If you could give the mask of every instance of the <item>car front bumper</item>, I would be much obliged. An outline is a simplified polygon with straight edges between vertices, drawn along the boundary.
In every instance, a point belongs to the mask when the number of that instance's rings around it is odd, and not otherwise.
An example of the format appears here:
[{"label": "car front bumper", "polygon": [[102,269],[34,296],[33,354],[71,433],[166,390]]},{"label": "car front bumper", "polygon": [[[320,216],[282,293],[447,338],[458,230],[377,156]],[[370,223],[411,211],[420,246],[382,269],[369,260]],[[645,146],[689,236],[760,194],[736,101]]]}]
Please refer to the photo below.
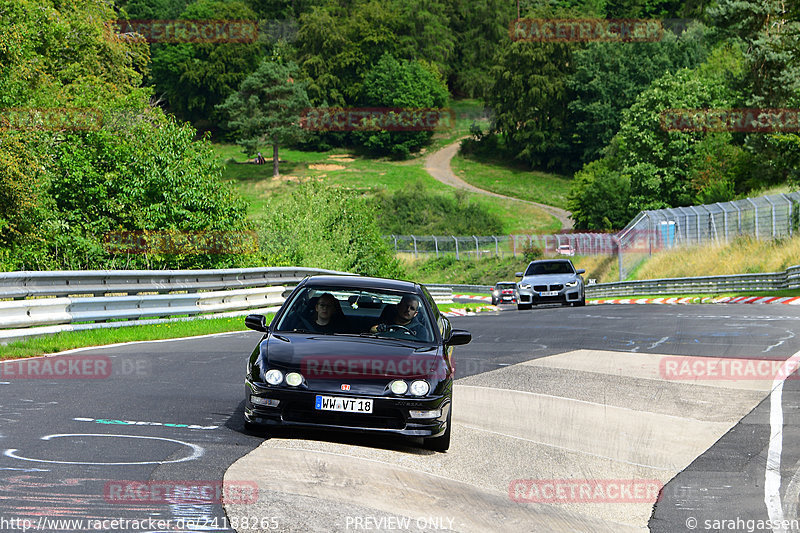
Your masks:
[{"label": "car front bumper", "polygon": [[[247,380],[245,386],[246,398],[243,416],[248,423],[268,426],[325,429],[371,433],[386,433],[414,437],[435,437],[443,434],[447,426],[447,418],[451,404],[451,395],[427,396],[421,398],[386,396],[378,396],[367,394],[342,394],[325,391],[315,391],[264,386]],[[315,398],[320,395],[373,400],[373,413],[350,413],[315,409]],[[441,409],[441,415],[435,418],[411,418],[409,410],[430,411]],[[276,408],[252,404],[251,395],[280,401]]]},{"label": "car front bumper", "polygon": [[548,296],[542,296],[540,291],[535,291],[531,289],[519,289],[519,304],[525,304],[564,303],[580,302],[583,298],[583,292],[580,286],[576,287],[564,288],[558,291],[556,295]]}]

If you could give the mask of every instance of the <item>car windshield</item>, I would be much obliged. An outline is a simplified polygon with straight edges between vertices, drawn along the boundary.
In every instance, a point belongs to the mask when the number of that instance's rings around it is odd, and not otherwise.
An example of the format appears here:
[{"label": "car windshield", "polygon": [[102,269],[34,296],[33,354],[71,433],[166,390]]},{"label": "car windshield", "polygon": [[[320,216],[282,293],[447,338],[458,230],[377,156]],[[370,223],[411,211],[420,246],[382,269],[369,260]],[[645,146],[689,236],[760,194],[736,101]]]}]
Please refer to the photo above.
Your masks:
[{"label": "car windshield", "polygon": [[499,290],[506,289],[513,289],[515,288],[515,284],[513,283],[505,283],[501,284],[497,284],[497,289],[501,289]]},{"label": "car windshield", "polygon": [[546,262],[532,263],[525,272],[525,276],[555,274],[573,274],[574,270],[569,262],[563,261],[554,261],[550,262]]},{"label": "car windshield", "polygon": [[426,342],[432,342],[434,338],[430,316],[420,297],[411,293],[354,288],[332,287],[306,287],[295,295],[286,311],[282,316],[274,331],[354,335],[374,335],[379,337]]}]

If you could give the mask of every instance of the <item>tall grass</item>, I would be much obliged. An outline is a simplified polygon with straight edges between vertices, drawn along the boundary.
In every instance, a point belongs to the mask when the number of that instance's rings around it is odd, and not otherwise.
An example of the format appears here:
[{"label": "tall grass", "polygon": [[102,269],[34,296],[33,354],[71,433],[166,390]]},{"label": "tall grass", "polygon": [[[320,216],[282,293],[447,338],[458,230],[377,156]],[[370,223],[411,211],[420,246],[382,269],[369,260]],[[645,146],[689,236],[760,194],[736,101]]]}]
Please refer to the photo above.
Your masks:
[{"label": "tall grass", "polygon": [[754,273],[782,271],[791,266],[800,264],[800,237],[788,239],[758,240],[748,237],[740,237],[727,244],[680,248],[658,253],[644,263],[637,271],[637,279],[649,279]]}]

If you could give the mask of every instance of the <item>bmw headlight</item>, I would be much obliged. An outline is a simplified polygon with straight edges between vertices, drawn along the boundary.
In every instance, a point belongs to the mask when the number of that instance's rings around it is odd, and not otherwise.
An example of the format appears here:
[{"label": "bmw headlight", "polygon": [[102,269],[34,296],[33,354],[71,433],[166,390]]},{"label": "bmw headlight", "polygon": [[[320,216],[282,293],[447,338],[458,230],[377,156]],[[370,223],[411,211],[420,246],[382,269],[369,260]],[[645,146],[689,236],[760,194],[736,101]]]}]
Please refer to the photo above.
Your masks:
[{"label": "bmw headlight", "polygon": [[578,286],[578,281],[576,280],[568,282],[567,283],[566,281],[565,286],[570,288]]},{"label": "bmw headlight", "polygon": [[279,385],[283,380],[283,373],[276,369],[271,369],[266,372],[265,377],[266,382],[271,385]]},{"label": "bmw headlight", "polygon": [[426,381],[422,380],[417,380],[412,382],[410,387],[410,391],[412,395],[417,396],[423,396],[429,393],[430,387]]},{"label": "bmw headlight", "polygon": [[527,283],[520,283],[519,286],[520,289],[526,289],[524,290],[531,289],[531,285]]}]

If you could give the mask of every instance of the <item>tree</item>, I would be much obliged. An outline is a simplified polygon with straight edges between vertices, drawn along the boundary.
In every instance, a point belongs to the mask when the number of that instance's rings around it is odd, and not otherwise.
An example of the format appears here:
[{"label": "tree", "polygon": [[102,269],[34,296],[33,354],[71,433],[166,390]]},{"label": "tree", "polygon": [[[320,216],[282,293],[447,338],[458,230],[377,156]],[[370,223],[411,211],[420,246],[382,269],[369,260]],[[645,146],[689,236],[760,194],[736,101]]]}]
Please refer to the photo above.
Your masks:
[{"label": "tree", "polygon": [[[233,42],[198,42],[194,43],[153,43],[152,52],[151,80],[158,94],[164,94],[170,111],[202,130],[211,129],[221,122],[215,111],[215,106],[223,102],[257,66],[264,53],[259,43]],[[187,7],[179,17],[184,20],[256,20],[256,14],[241,1],[199,0]]]},{"label": "tree", "polygon": [[632,105],[636,97],[654,81],[669,72],[696,66],[705,59],[705,28],[697,24],[679,38],[667,31],[658,42],[618,43],[592,42],[574,53],[575,70],[566,83],[574,95],[569,103],[569,139],[578,156],[574,160],[579,166],[598,158],[604,148],[618,130],[622,119],[622,111]]},{"label": "tree", "polygon": [[535,168],[555,169],[559,170],[569,165],[569,144],[564,134],[568,119],[567,106],[571,96],[566,82],[572,70],[572,56],[574,45],[569,43],[532,43],[519,41],[507,43],[495,58],[495,64],[490,73],[492,81],[486,98],[488,107],[492,110],[495,120],[493,133],[503,135],[511,156]]},{"label": "tree", "polygon": [[[365,76],[360,103],[368,107],[411,108],[440,108],[446,105],[448,98],[447,88],[441,77],[433,67],[420,61],[397,60],[387,52]],[[367,132],[354,132],[353,137],[358,144],[378,153],[388,153],[398,158],[404,158],[430,141],[433,131],[391,132],[387,131]]]},{"label": "tree", "polygon": [[235,133],[238,139],[237,143],[243,146],[248,156],[255,155],[260,145],[271,144],[273,148],[273,177],[279,176],[278,155],[279,146],[299,139],[303,133],[300,124],[300,112],[309,107],[309,103],[304,83],[294,81],[298,67],[293,63],[284,64],[263,60],[256,71],[243,81],[238,91],[232,94],[217,108],[229,117],[228,125]]}]

